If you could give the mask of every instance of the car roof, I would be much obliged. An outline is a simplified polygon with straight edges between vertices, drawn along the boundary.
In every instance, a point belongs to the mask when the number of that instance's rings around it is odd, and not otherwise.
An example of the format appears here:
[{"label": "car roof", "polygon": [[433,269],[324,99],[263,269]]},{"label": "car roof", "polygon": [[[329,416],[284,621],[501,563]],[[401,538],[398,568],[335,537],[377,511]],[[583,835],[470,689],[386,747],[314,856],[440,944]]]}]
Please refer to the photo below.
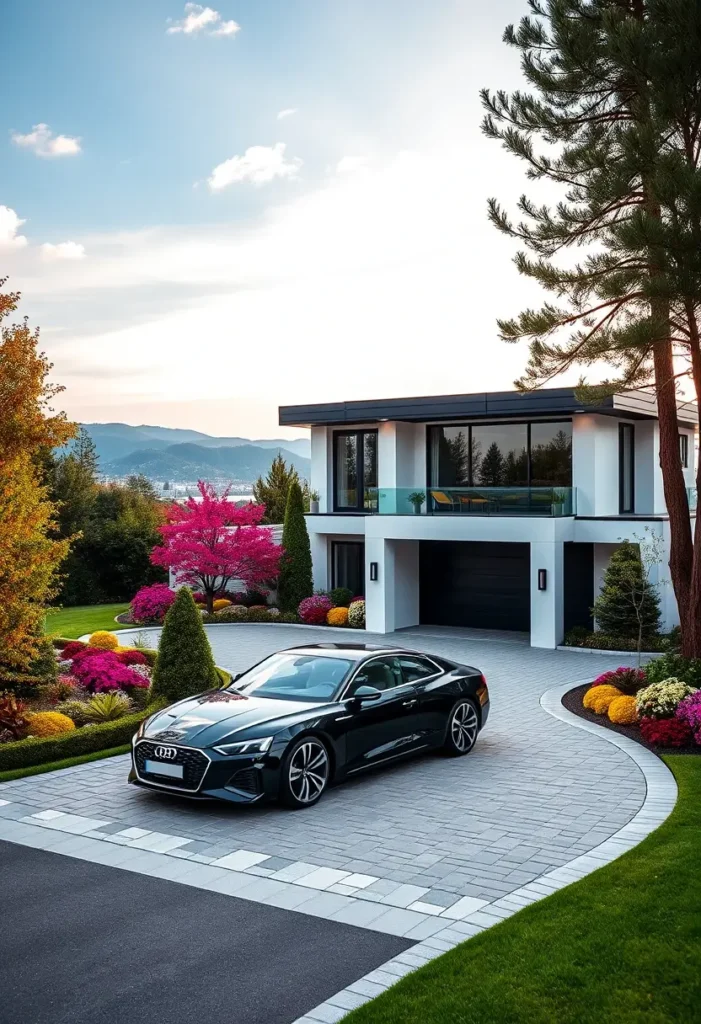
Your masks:
[{"label": "car roof", "polygon": [[401,648],[389,645],[342,643],[330,643],[323,643],[300,645],[286,649],[283,653],[304,653],[330,657],[342,656],[357,661],[382,653],[394,654],[403,653],[413,653]]}]

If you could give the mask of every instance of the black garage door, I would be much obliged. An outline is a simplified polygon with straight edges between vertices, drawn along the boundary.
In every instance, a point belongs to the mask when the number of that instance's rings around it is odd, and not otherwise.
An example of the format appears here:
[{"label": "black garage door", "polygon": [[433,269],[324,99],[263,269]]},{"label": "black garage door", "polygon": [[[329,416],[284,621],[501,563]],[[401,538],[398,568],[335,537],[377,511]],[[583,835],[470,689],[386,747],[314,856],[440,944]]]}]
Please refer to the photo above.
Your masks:
[{"label": "black garage door", "polygon": [[443,625],[526,631],[530,631],[530,552],[528,544],[471,542],[421,541],[420,546],[420,618],[422,624]]}]

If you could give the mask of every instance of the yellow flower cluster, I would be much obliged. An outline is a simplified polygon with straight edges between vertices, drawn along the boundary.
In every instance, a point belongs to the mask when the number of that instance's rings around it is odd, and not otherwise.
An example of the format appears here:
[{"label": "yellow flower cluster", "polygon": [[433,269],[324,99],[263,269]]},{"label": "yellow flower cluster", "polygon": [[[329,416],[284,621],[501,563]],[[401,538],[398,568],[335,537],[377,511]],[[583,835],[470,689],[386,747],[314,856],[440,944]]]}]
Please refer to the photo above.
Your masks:
[{"label": "yellow flower cluster", "polygon": [[584,696],[583,701],[583,706],[599,715],[606,714],[612,701],[618,697],[622,696],[622,692],[617,687],[607,684],[594,686],[589,689]]},{"label": "yellow flower cluster", "polygon": [[334,607],[327,612],[327,624],[330,626],[338,626],[342,627],[348,625],[349,609],[346,607]]},{"label": "yellow flower cluster", "polygon": [[629,724],[635,724],[638,720],[638,715],[636,707],[636,700],[635,696],[623,695],[613,699],[609,705],[608,710],[608,717],[612,723],[628,725]]},{"label": "yellow flower cluster", "polygon": [[91,646],[113,651],[119,646],[119,641],[117,637],[114,633],[102,630],[93,633],[87,642]]},{"label": "yellow flower cluster", "polygon": [[227,599],[222,598],[214,601],[213,604],[213,611],[216,612],[228,607],[232,605],[231,601]]},{"label": "yellow flower cluster", "polygon": [[28,716],[29,720],[29,735],[36,737],[45,737],[57,735],[75,730],[75,723],[67,716],[58,712],[47,711],[35,713]]}]

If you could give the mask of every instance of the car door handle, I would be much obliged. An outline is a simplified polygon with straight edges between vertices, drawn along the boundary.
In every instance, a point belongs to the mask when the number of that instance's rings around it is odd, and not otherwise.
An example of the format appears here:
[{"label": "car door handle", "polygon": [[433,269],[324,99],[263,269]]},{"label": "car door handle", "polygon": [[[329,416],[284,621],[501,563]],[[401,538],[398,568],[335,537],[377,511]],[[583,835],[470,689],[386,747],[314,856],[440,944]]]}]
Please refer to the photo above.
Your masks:
[{"label": "car door handle", "polygon": [[418,703],[418,699],[414,698],[407,701],[402,702],[402,706],[407,707],[411,707]]}]

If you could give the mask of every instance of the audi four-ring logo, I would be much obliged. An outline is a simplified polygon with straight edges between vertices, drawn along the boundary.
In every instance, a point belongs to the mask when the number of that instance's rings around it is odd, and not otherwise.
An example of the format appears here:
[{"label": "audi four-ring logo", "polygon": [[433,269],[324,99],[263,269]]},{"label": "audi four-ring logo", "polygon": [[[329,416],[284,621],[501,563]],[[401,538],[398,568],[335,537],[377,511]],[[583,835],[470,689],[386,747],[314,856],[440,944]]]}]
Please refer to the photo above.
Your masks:
[{"label": "audi four-ring logo", "polygon": [[157,746],[155,750],[155,757],[162,760],[173,760],[177,755],[177,750],[175,747],[161,746]]}]

